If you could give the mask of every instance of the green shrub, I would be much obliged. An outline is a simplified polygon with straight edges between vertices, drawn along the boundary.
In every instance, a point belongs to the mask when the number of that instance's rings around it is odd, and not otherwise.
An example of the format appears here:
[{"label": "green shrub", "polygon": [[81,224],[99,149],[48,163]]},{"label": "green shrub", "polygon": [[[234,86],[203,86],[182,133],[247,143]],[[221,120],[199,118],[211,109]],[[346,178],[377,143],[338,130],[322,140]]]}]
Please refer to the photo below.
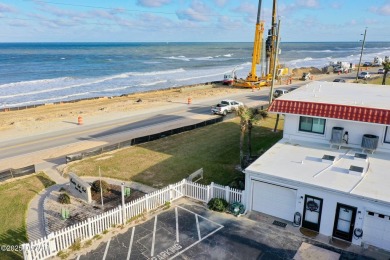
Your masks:
[{"label": "green shrub", "polygon": [[99,181],[101,180],[97,180],[93,182],[91,187],[92,191],[97,192],[95,193],[100,192],[100,188],[101,189],[100,185],[101,183],[103,193],[109,192],[107,191],[110,189],[110,185],[105,181],[103,180]]},{"label": "green shrub", "polygon": [[265,110],[259,110],[259,114],[260,114],[262,118],[268,118],[268,112]]},{"label": "green shrub", "polygon": [[59,257],[62,259],[66,259],[69,255],[69,253],[61,250],[61,251],[58,252],[57,255]]},{"label": "green shrub", "polygon": [[81,239],[79,238],[75,240],[73,244],[69,247],[72,251],[77,251],[81,249]]},{"label": "green shrub", "polygon": [[58,202],[62,204],[70,204],[71,202],[70,196],[66,193],[61,193],[63,194],[60,194],[58,198]]},{"label": "green shrub", "polygon": [[208,205],[209,209],[212,210],[221,212],[225,211],[228,206],[228,202],[224,199],[218,198],[214,198],[210,200],[207,205]]}]

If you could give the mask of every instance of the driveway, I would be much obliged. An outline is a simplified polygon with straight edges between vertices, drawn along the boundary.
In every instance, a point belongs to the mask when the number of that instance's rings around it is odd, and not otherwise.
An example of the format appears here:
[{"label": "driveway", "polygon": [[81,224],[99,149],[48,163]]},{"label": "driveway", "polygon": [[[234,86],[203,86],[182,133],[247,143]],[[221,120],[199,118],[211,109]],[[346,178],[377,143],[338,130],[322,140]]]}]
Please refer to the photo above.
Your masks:
[{"label": "driveway", "polygon": [[170,209],[162,212],[143,223],[130,228],[124,233],[118,235],[101,244],[95,249],[83,255],[78,255],[76,259],[84,260],[101,259],[173,259],[293,259],[301,244],[305,242],[341,254],[340,259],[376,259],[376,257],[369,257],[350,252],[344,251],[291,232],[284,228],[270,224],[251,220],[245,217],[235,217],[229,214],[212,212],[197,204],[186,200],[181,200],[178,204],[172,205]]}]

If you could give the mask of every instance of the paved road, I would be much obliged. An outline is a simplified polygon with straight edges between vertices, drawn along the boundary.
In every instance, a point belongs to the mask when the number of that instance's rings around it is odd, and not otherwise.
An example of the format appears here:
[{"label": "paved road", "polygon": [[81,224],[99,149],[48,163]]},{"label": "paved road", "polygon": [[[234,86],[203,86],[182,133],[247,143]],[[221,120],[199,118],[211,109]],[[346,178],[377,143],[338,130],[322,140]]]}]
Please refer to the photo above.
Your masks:
[{"label": "paved road", "polygon": [[[80,144],[73,149],[62,149],[63,146],[68,146],[87,142],[91,145],[85,148],[85,149],[131,139],[138,136],[142,136],[146,133],[157,133],[162,130],[175,128],[192,124],[212,118],[217,116],[210,114],[210,106],[216,103],[221,99],[226,98],[230,98],[239,100],[249,105],[258,105],[261,103],[266,104],[269,88],[265,88],[260,91],[253,92],[249,90],[245,93],[216,98],[199,103],[195,102],[190,105],[179,103],[172,103],[168,105],[162,111],[155,108],[147,109],[141,113],[133,114],[129,111],[129,116],[102,122],[96,122],[92,124],[85,123],[82,127],[74,124],[61,131],[50,132],[38,135],[6,140],[0,143],[0,170],[4,168],[2,162],[6,159],[29,155],[33,153],[37,160],[43,160],[47,156],[54,157],[80,151]],[[49,154],[42,151],[52,150]],[[38,155],[40,151],[43,155]],[[93,142],[97,144],[90,144]]]}]

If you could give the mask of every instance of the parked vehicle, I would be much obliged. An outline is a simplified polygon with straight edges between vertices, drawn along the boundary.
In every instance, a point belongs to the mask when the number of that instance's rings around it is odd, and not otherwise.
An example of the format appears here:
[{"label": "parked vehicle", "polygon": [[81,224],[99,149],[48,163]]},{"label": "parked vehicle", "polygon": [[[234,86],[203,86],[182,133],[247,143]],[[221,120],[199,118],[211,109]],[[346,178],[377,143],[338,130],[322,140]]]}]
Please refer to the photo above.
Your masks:
[{"label": "parked vehicle", "polygon": [[372,62],[365,62],[363,65],[363,67],[369,67],[373,66]]},{"label": "parked vehicle", "polygon": [[379,57],[374,57],[374,61],[372,66],[376,66],[377,67],[382,66],[383,59]]},{"label": "parked vehicle", "polygon": [[363,71],[364,72],[360,72],[358,75],[358,79],[366,79],[371,78],[371,76],[369,72],[367,71]]},{"label": "parked vehicle", "polygon": [[384,69],[381,68],[380,70],[379,68],[377,73],[380,74],[384,74]]},{"label": "parked vehicle", "polygon": [[348,68],[343,68],[339,66],[335,66],[337,67],[334,67],[333,72],[336,73],[344,73],[348,72]]},{"label": "parked vehicle", "polygon": [[222,100],[220,103],[214,106],[212,106],[211,110],[212,114],[228,115],[226,114],[234,111],[238,109],[239,107],[245,105],[241,102],[240,102],[233,100]]},{"label": "parked vehicle", "polygon": [[311,78],[311,74],[309,73],[303,73],[301,79],[302,80],[307,81],[305,80],[309,80]]},{"label": "parked vehicle", "polygon": [[274,97],[276,98],[281,96],[289,92],[288,90],[284,89],[276,89],[273,94]]},{"label": "parked vehicle", "polygon": [[342,79],[336,78],[338,79],[334,79],[333,82],[338,82],[343,83],[347,82],[343,79]]}]

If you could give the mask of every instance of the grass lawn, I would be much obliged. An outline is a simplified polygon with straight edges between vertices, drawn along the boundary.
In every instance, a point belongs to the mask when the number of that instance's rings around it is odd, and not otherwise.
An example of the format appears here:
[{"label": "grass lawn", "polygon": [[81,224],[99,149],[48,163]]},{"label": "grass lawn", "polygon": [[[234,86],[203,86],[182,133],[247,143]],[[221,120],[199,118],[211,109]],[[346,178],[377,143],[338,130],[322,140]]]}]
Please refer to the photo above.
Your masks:
[{"label": "grass lawn", "polygon": [[[158,188],[181,180],[200,168],[204,168],[204,176],[203,183],[215,182],[226,186],[241,173],[235,169],[239,162],[239,138],[240,134],[239,119],[239,118],[164,138],[117,151],[112,153],[104,154],[71,164],[65,172],[74,172],[81,176],[98,176],[100,166],[102,176],[131,181],[135,181]],[[266,150],[282,138],[282,131],[272,132],[276,116],[271,115],[265,120],[261,121],[259,126],[254,127],[252,137],[253,154],[258,153],[261,149]],[[277,129],[281,130],[283,125],[283,118],[282,116]]]},{"label": "grass lawn", "polygon": [[[380,77],[375,78],[368,81],[366,82],[369,84],[376,84],[381,85],[383,80],[383,75],[380,75]],[[390,85],[390,77],[388,76],[387,75],[385,83],[386,85]]]},{"label": "grass lawn", "polygon": [[[36,175],[15,180],[4,184],[0,184],[0,222],[1,220],[0,229],[0,245],[7,245],[16,246],[21,244],[27,242],[26,220],[25,222],[27,208],[31,199],[43,189],[54,184],[47,176],[42,173]],[[6,251],[0,250],[0,259],[4,260],[7,259],[22,259],[23,255],[22,251]]]}]

